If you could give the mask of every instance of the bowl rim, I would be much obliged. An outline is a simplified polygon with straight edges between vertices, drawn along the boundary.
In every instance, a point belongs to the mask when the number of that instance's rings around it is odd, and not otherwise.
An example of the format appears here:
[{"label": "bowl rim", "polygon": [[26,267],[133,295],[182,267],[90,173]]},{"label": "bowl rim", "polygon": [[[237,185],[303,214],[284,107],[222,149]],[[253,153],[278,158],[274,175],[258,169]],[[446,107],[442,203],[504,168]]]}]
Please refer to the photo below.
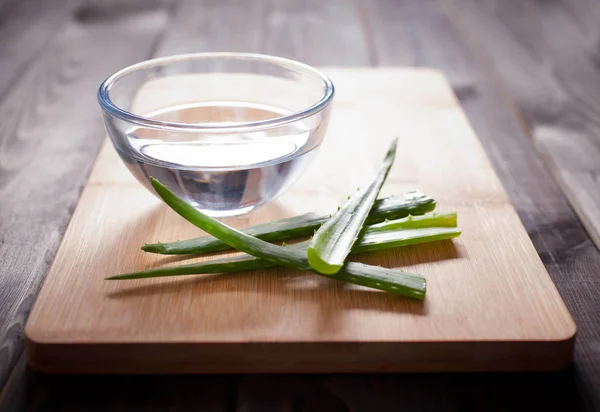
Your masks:
[{"label": "bowl rim", "polygon": [[[150,128],[158,128],[162,130],[190,132],[221,133],[256,131],[282,126],[311,116],[325,109],[331,102],[335,93],[335,89],[332,80],[319,70],[309,65],[290,59],[271,55],[254,53],[220,52],[180,54],[146,60],[126,67],[114,73],[103,81],[98,89],[97,98],[101,107],[107,114],[132,123]],[[246,60],[252,60],[276,63],[290,69],[295,69],[319,77],[324,85],[324,91],[319,100],[308,107],[299,111],[271,119],[258,121],[240,123],[233,125],[223,125],[207,123],[194,124],[163,121],[135,114],[121,108],[112,102],[109,94],[112,87],[122,77],[137,70],[154,66],[158,64],[188,60],[206,60],[215,58],[232,58]]]}]

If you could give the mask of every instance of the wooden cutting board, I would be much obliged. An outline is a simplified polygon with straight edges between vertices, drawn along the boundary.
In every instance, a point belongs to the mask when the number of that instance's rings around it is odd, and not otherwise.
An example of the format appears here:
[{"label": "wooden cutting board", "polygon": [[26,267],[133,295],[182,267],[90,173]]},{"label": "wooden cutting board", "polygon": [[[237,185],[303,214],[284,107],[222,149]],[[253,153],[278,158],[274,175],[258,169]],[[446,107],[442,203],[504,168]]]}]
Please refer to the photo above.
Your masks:
[{"label": "wooden cutting board", "polygon": [[138,248],[145,242],[174,240],[197,236],[202,232],[179,217],[132,178],[108,142],[104,145],[25,329],[28,360],[36,370],[54,373],[203,373],[554,370],[570,363],[576,328],[445,78],[439,72],[419,69],[328,69],[337,89],[330,126],[316,160],[291,190],[273,203],[243,217],[226,220],[238,228],[311,211],[331,211],[374,174],[392,137],[400,136],[396,162],[381,195],[417,189],[437,199],[439,211],[458,211],[463,235],[457,239],[363,255],[360,261],[422,273],[428,280],[427,298],[423,303],[364,288],[354,287],[304,272],[280,268],[236,274],[204,275],[157,280],[105,281],[104,276],[177,263],[173,258],[146,254]]}]

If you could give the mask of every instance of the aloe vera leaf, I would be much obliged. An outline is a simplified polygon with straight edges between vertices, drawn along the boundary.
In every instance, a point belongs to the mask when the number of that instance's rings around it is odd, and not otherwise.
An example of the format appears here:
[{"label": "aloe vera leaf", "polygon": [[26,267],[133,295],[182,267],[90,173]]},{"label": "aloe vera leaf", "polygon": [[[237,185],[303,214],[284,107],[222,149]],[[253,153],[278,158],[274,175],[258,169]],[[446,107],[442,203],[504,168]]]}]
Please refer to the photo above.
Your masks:
[{"label": "aloe vera leaf", "polygon": [[[276,266],[274,263],[246,254],[213,259],[187,265],[171,266],[146,270],[107,277],[106,280],[121,280],[193,275],[199,275],[213,273],[244,272],[250,270],[266,268]],[[438,228],[426,228],[424,229],[400,230],[393,230],[386,232],[366,233],[355,243],[351,253],[356,254],[378,250],[383,250],[403,246],[454,238],[461,234],[460,229]],[[310,241],[306,241],[287,246],[287,247],[302,250],[305,254]]]},{"label": "aloe vera leaf", "polygon": [[[396,270],[367,265],[354,262],[349,262],[343,269],[336,274],[334,278],[338,280],[382,290],[399,295],[423,300],[426,293],[426,280],[421,276]],[[148,278],[169,277],[186,275],[237,272],[276,266],[271,262],[248,255],[243,255],[235,258],[224,258],[195,264],[154,269],[109,277],[106,280],[126,280]]]},{"label": "aloe vera leaf", "polygon": [[420,216],[409,216],[405,218],[394,220],[387,220],[381,223],[365,226],[362,231],[374,232],[381,231],[387,231],[395,229],[414,229],[434,227],[457,227],[457,212],[449,212],[451,213],[435,214],[431,214]]},{"label": "aloe vera leaf", "polygon": [[399,247],[442,240],[450,239],[458,237],[463,232],[457,228],[431,227],[429,228],[383,231],[369,232],[364,234],[354,245],[351,252],[353,254]]},{"label": "aloe vera leaf", "polygon": [[106,280],[124,280],[148,278],[181,276],[190,275],[222,273],[239,272],[275,266],[274,263],[246,254],[236,256],[214,259],[196,263],[183,265],[164,267],[135,272],[107,277]]},{"label": "aloe vera leaf", "polygon": [[[192,264],[159,268],[108,277],[107,280],[120,280],[191,275],[234,272],[239,272],[275,266],[273,263],[247,254],[242,254],[236,256],[213,259]],[[454,238],[461,234],[460,229],[452,228],[426,228],[422,229],[381,231],[370,233],[364,233],[354,246],[351,253],[356,254],[377,250],[383,250],[396,247]],[[289,248],[297,248],[305,253],[309,245],[309,241],[299,243],[287,246]]]},{"label": "aloe vera leaf", "polygon": [[[302,215],[253,226],[240,230],[243,232],[269,242],[279,241],[301,236],[310,235],[330,218],[329,214],[306,213]],[[406,192],[403,196],[392,196],[377,200],[371,210],[366,223],[371,224],[382,222],[386,219],[390,220],[402,218],[411,215],[422,215],[435,209],[436,203],[434,199],[418,191]],[[146,244],[141,250],[152,253],[175,255],[188,254],[199,254],[232,249],[226,244],[212,236],[203,236],[174,242]]]},{"label": "aloe vera leaf", "polygon": [[313,237],[307,253],[307,257],[311,267],[320,273],[331,275],[340,270],[345,260],[364,225],[367,217],[394,162],[397,143],[397,139],[394,139],[376,176],[364,191],[360,191],[352,197],[325,223],[319,228]]},{"label": "aloe vera leaf", "polygon": [[[241,232],[222,223],[200,212],[171,192],[156,179],[150,178],[151,183],[159,196],[176,212],[191,223],[236,249],[277,265],[314,271],[309,264],[305,252],[299,248],[277,246]],[[328,277],[400,295],[418,299],[424,299],[426,291],[426,282],[423,277],[397,270],[389,269],[384,272],[377,267],[349,262],[341,273]],[[389,274],[394,272],[395,276]]]},{"label": "aloe vera leaf", "polygon": [[[441,214],[433,214],[421,216],[417,219],[412,216],[366,227],[353,247],[351,254],[357,254],[369,251],[382,250],[421,243],[454,238],[461,234],[461,230],[455,228],[457,221],[456,212]],[[188,275],[245,271],[274,266],[272,263],[247,254],[243,254],[232,257],[220,258],[192,264],[159,268],[108,277],[107,280],[117,280]],[[309,241],[288,245],[292,247],[308,249]]]},{"label": "aloe vera leaf", "polygon": [[185,219],[196,226],[219,239],[233,248],[282,266],[286,267],[295,268],[310,269],[306,256],[299,250],[275,245],[246,234],[198,211],[184,200],[173,193],[165,186],[151,176],[150,180],[152,185],[157,193],[171,208]]},{"label": "aloe vera leaf", "polygon": [[[403,296],[420,300],[424,300],[426,292],[426,279],[420,275],[416,275],[394,269],[372,266],[357,262],[348,262],[343,269],[334,274],[335,279],[368,287],[382,290]],[[368,278],[364,275],[368,272]]]},{"label": "aloe vera leaf", "polygon": [[[392,220],[403,218],[411,215],[415,216],[424,214],[433,211],[436,206],[436,201],[429,196],[419,191],[409,191],[400,196],[393,195],[380,199],[376,200],[367,217],[366,224],[373,224],[381,222],[387,219]],[[325,217],[328,219],[329,215]]]}]

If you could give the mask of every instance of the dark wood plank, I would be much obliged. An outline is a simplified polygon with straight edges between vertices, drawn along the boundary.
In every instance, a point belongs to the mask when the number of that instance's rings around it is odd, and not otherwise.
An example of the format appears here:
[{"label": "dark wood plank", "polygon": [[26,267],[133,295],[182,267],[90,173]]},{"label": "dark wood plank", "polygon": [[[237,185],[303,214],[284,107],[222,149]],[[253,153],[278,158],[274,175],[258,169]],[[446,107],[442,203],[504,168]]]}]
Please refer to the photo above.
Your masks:
[{"label": "dark wood plank", "polygon": [[269,376],[260,376],[242,380],[238,390],[237,410],[246,412],[273,411],[351,411],[355,412],[438,411],[555,411],[560,410],[577,411],[582,410],[582,405],[578,403],[571,374],[553,374],[462,374],[450,375],[444,374],[362,375],[287,376],[280,378]]},{"label": "dark wood plank", "polygon": [[561,2],[567,11],[569,13],[576,19],[580,29],[584,34],[586,38],[585,44],[589,46],[593,49],[595,44],[597,46],[598,38],[597,23],[600,19],[600,9],[597,0],[570,0]]},{"label": "dark wood plank", "polygon": [[13,5],[17,3],[18,0],[0,0],[0,15],[5,15],[9,13],[10,9]]},{"label": "dark wood plank", "polygon": [[577,213],[594,241],[600,247],[600,143],[600,72],[597,31],[597,21],[589,18],[598,15],[600,4],[587,1],[499,1],[446,1],[447,7],[468,40],[476,49],[489,68],[502,83],[518,106],[529,128],[536,145],[543,152]]},{"label": "dark wood plank", "polygon": [[154,376],[110,376],[100,375],[80,376],[76,375],[66,376],[56,376],[33,373],[27,369],[25,359],[21,358],[17,365],[5,392],[0,398],[0,412],[41,411],[75,411],[79,412],[136,411],[160,412],[175,411],[222,412],[235,410],[237,380],[237,376],[176,376],[172,375]]},{"label": "dark wood plank", "polygon": [[[590,49],[589,33],[593,33],[589,17],[600,14],[600,5],[580,0],[572,3],[559,1],[551,2],[446,2],[445,6],[456,25],[489,69],[516,102],[528,125],[534,143],[547,157],[556,177],[566,191],[569,200],[591,235],[597,235],[594,228],[600,216],[600,159],[599,118],[600,96],[600,72],[596,61],[597,49]],[[561,213],[554,220],[535,222],[534,241],[547,246],[537,250],[550,259],[551,273],[576,321],[579,331],[576,359],[577,381],[589,407],[600,408],[600,351],[600,306],[598,302],[600,287],[597,276],[600,271],[598,252],[593,250],[566,209],[552,205],[553,214]]]},{"label": "dark wood plank", "polygon": [[[597,303],[600,287],[595,277],[600,271],[600,256],[571,209],[568,202],[536,151],[533,143],[512,111],[506,105],[505,97],[492,82],[485,69],[465,43],[436,1],[405,0],[400,3],[389,0],[380,0],[368,3],[380,63],[387,65],[419,65],[437,67],[449,76],[468,116],[487,151],[502,181],[549,272],[567,304],[578,325],[579,333],[575,359],[576,380],[582,384],[584,400],[589,403],[598,402],[600,396],[591,388],[600,386],[600,357],[595,349],[599,344],[600,309]],[[496,389],[489,388],[480,394],[484,397]],[[482,24],[481,31],[488,30],[489,24]],[[536,394],[532,392],[530,396],[547,396],[542,392]],[[513,54],[503,59],[516,58]]]},{"label": "dark wood plank", "polygon": [[[101,6],[89,1],[44,49],[43,53],[22,72],[19,77],[0,98],[0,216],[1,239],[0,246],[0,373],[0,387],[4,384],[9,372],[22,351],[22,330],[31,305],[55,253],[104,135],[103,127],[95,95],[99,83],[112,72],[125,65],[144,59],[150,55],[157,38],[167,23],[167,13],[154,7],[148,9],[140,0],[136,12],[120,18],[107,18],[97,21],[76,19],[81,13]],[[0,61],[4,61],[6,56],[0,54]]]},{"label": "dark wood plank", "polygon": [[23,0],[8,2],[0,5],[0,96],[2,96],[21,74],[27,66],[60,31],[71,17],[73,11],[83,2],[79,0]]},{"label": "dark wood plank", "polygon": [[239,377],[231,376],[46,376],[30,372],[21,360],[9,385],[10,389],[0,400],[0,411],[191,411],[222,411],[255,412],[282,411],[340,412],[453,411],[478,410],[493,411],[519,411],[546,410],[583,411],[578,399],[572,373],[530,374],[388,375],[264,375]]},{"label": "dark wood plank", "polygon": [[194,0],[180,0],[177,4],[171,25],[155,55],[162,56],[177,54],[209,52],[250,52],[257,53],[261,51],[262,37],[262,22],[263,6],[262,2],[208,0],[199,2]]},{"label": "dark wood plank", "polygon": [[192,0],[182,0],[177,8],[172,26],[157,52],[158,56],[185,53],[225,51],[265,53],[296,59],[312,65],[337,65],[341,66],[354,65],[369,65],[366,43],[357,11],[354,7],[349,7],[346,1],[339,0],[324,2],[312,0],[295,1],[287,0],[269,0],[250,2],[237,0],[224,2],[217,0],[199,2]]},{"label": "dark wood plank", "polygon": [[[593,331],[594,326],[585,322],[594,320],[593,289],[589,284],[588,273],[598,273],[600,266],[597,252],[570,209],[564,196],[532,146],[514,113],[509,109],[444,13],[435,2],[414,0],[364,2],[358,8],[325,5],[310,2],[296,3],[255,2],[251,4],[206,2],[207,10],[186,0],[175,13],[188,21],[175,20],[157,54],[224,49],[277,53],[319,65],[365,64],[369,62],[380,62],[385,65],[414,65],[439,67],[448,74],[538,250],[583,331]],[[21,360],[0,402],[0,409],[13,410],[193,410],[204,405],[226,406],[227,410],[327,411],[416,410],[582,410],[582,399],[591,405],[589,392],[579,397],[577,383],[594,384],[593,376],[580,366],[598,361],[592,352],[596,341],[579,338],[577,361],[574,369],[555,374],[501,375],[420,375],[302,376],[247,376],[236,379],[184,377],[47,377],[29,372]],[[284,10],[285,17],[342,25],[354,25],[354,30],[368,29],[366,35],[353,33],[355,46],[336,34],[349,28],[331,27],[332,36],[319,42],[309,34],[298,35],[305,22],[291,29],[283,23],[268,23],[275,10]],[[229,20],[237,23],[239,30],[227,30]],[[204,27],[202,22],[212,22],[218,14],[223,20]],[[297,8],[312,11],[298,17]],[[316,12],[330,17],[315,17]],[[312,29],[326,32],[313,24]]]},{"label": "dark wood plank", "polygon": [[308,0],[297,1],[289,0],[266,0],[264,7],[263,27],[264,33],[262,52],[290,58],[318,66],[370,66],[370,57],[368,53],[368,40],[365,35],[358,11],[354,4],[344,0],[332,0],[328,1]]}]

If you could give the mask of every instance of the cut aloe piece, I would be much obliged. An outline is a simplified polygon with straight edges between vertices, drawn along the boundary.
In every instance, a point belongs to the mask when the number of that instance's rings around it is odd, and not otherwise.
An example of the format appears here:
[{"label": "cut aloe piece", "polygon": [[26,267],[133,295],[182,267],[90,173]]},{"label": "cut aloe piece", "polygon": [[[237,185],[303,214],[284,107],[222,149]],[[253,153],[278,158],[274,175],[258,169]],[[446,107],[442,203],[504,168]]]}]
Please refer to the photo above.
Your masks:
[{"label": "cut aloe piece", "polygon": [[308,261],[313,269],[320,273],[330,275],[339,271],[344,264],[345,260],[358,236],[361,230],[394,162],[397,143],[397,139],[394,139],[377,174],[374,179],[364,191],[360,191],[352,197],[324,224],[318,229],[313,238],[307,252]]},{"label": "cut aloe piece", "polygon": [[[150,178],[151,183],[159,196],[175,211],[191,223],[236,249],[276,265],[307,270],[312,270],[308,262],[304,248],[277,246],[241,232],[222,223],[200,212],[171,192],[167,188],[154,178]],[[334,275],[328,277],[408,297],[423,300],[426,293],[426,281],[422,276],[416,275],[393,269],[386,269],[353,262],[348,262],[344,268]]]},{"label": "cut aloe piece", "polygon": [[[307,213],[302,215],[253,226],[240,230],[245,233],[270,242],[285,240],[296,237],[310,235],[330,218],[330,214]],[[412,191],[400,196],[392,196],[377,200],[371,210],[366,222],[368,225],[394,219],[404,218],[410,215],[414,216],[421,215],[434,210],[436,203],[434,199],[420,192]],[[228,245],[213,236],[200,237],[173,242],[146,244],[141,249],[151,253],[180,255],[183,254],[199,254],[231,249]]]},{"label": "cut aloe piece", "polygon": [[[107,280],[120,280],[191,275],[236,272],[246,271],[276,266],[272,262],[246,254],[242,254],[231,257],[218,258],[191,264],[158,268],[108,277]],[[351,254],[358,254],[371,251],[384,250],[397,247],[455,238],[461,234],[461,230],[456,228],[425,228],[418,229],[382,231],[363,234],[353,247]],[[286,246],[290,248],[296,248],[306,253],[310,241],[306,241]]]}]

